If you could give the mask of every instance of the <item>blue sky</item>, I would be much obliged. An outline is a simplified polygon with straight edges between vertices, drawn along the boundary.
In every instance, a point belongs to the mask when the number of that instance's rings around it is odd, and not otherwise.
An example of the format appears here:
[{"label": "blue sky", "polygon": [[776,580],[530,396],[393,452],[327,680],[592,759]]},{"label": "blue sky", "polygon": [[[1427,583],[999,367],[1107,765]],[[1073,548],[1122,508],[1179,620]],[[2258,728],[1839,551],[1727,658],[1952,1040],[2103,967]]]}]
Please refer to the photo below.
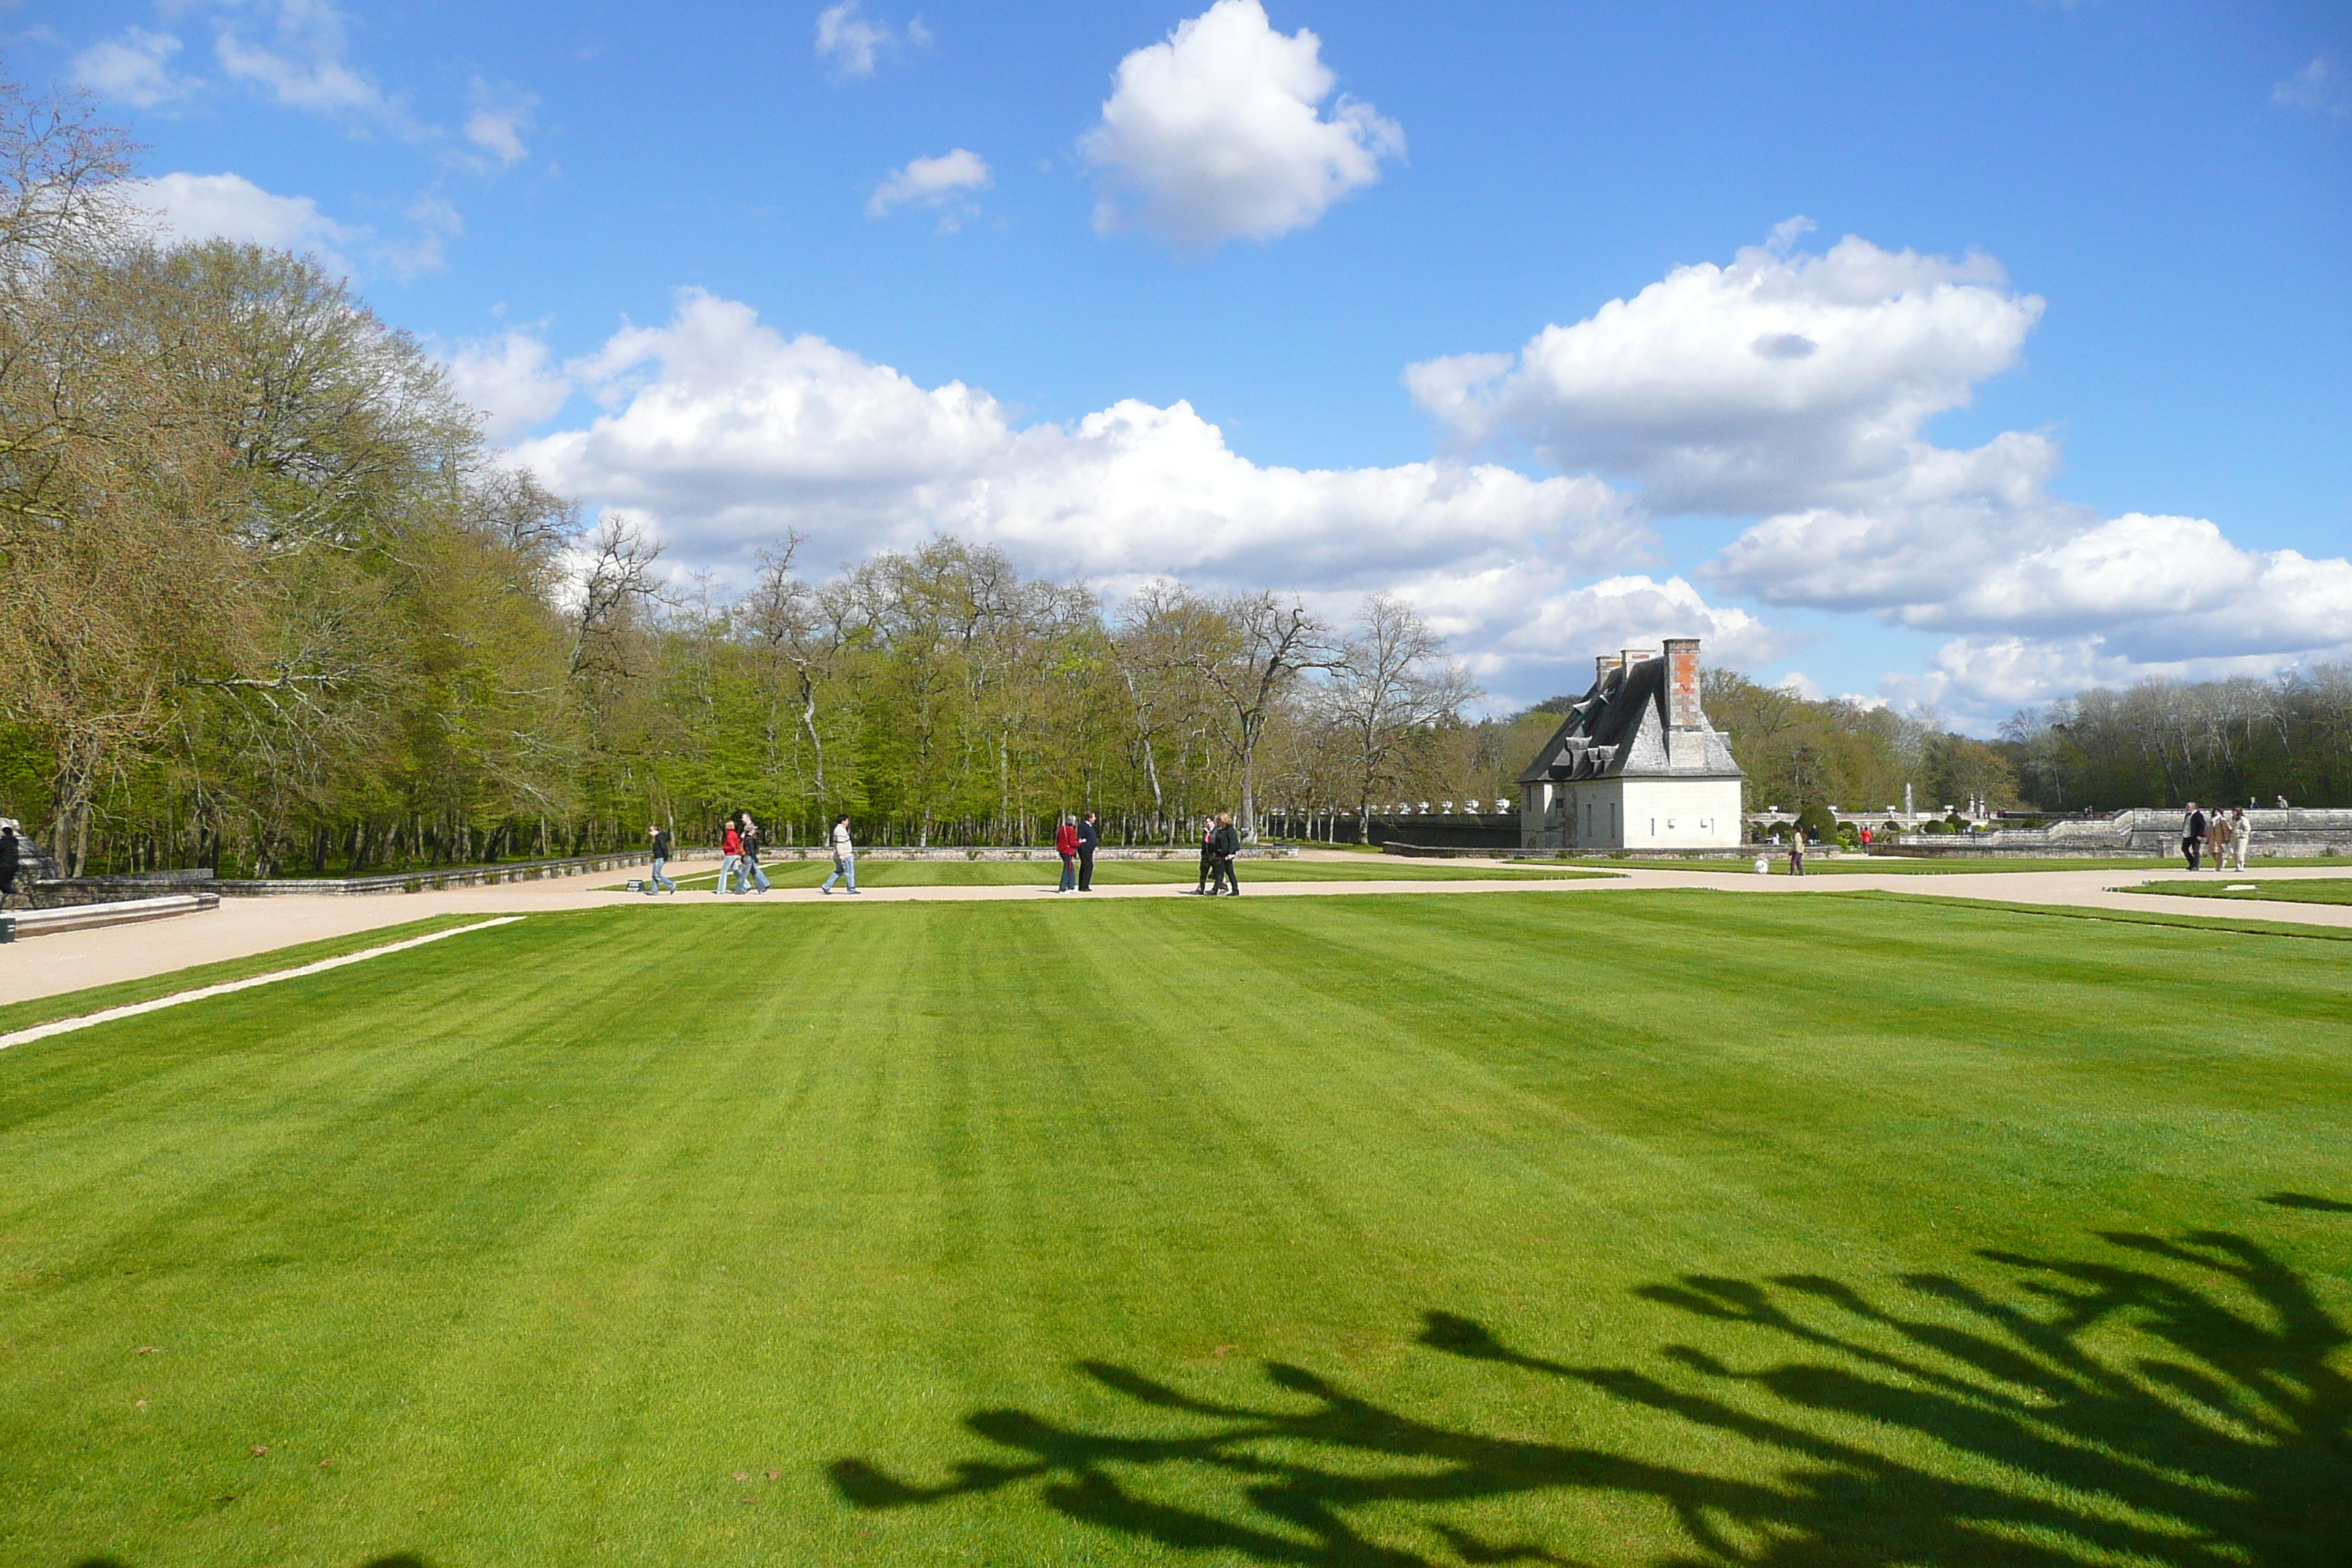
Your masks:
[{"label": "blue sky", "polygon": [[950,528],[1118,594],[1147,575],[1299,589],[1340,616],[1365,591],[1402,592],[1444,626],[1502,705],[1559,689],[1597,649],[1691,632],[1759,676],[1933,707],[1971,729],[2084,683],[2280,670],[2352,656],[2352,12],[2340,5],[1416,6],[1224,0],[1013,6],[334,6],[313,0],[96,4],[23,4],[1,20],[12,75],[86,85],[146,144],[147,203],[168,227],[312,247],[446,357],[506,444],[588,504],[640,514],[680,564],[738,571],[760,543],[797,527],[821,563]]}]

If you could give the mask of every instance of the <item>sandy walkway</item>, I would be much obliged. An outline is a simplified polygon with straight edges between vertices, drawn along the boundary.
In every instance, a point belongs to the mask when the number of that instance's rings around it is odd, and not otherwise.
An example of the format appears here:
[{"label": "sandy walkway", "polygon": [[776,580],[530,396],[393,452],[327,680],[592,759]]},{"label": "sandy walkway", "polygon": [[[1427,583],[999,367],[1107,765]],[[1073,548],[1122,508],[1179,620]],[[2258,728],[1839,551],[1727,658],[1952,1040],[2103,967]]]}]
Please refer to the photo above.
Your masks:
[{"label": "sandy walkway", "polygon": [[[414,894],[225,899],[219,910],[170,921],[28,939],[0,948],[0,1002],[26,1000],[449,913],[492,915],[622,904],[659,911],[713,904],[716,895],[692,892],[657,899],[598,890],[614,874]],[[1431,881],[1245,882],[1245,896],[1286,898],[1402,893],[1459,895],[1509,892],[1601,894],[1631,889],[1701,889],[1799,897],[1869,889],[1910,894],[2352,928],[2352,906],[2150,896],[2108,891],[2112,888],[2179,873],[2152,861],[2147,869],[1927,874],[1839,874],[1796,879],[1748,872],[1631,871],[1605,879]],[[871,887],[856,900],[801,888],[725,900],[751,919],[757,909],[818,901],[841,910],[891,901],[1055,900],[1051,879],[1058,868],[1046,865],[1034,887]],[[1102,900],[1192,896],[1180,883],[1098,887],[1089,898]],[[2292,868],[2214,877],[2220,882],[2346,877],[2343,868]],[[1363,857],[1329,856],[1360,864]],[[680,875],[698,868],[681,861]]]}]

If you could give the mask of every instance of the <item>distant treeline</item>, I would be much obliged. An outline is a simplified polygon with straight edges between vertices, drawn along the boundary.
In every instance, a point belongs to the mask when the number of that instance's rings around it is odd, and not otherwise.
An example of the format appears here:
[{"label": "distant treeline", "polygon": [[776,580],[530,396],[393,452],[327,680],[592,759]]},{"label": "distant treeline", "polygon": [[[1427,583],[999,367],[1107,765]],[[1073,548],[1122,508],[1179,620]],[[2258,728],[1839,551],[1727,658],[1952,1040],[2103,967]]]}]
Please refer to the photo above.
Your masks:
[{"label": "distant treeline", "polygon": [[2003,727],[2000,743],[2025,795],[2047,809],[2100,809],[2189,802],[2271,805],[2281,796],[2297,805],[2338,806],[2352,804],[2352,666],[2337,662],[2267,681],[2242,679],[2203,683],[2146,682],[2122,691],[2097,689],[2018,715]]}]

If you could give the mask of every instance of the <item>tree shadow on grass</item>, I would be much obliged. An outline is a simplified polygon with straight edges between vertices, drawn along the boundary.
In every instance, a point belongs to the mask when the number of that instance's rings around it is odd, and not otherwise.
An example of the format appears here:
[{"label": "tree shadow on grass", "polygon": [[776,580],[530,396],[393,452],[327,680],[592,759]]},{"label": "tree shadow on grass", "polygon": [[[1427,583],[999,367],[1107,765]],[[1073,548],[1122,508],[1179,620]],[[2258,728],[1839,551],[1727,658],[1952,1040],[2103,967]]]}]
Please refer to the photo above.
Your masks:
[{"label": "tree shadow on grass", "polygon": [[2274,1206],[2326,1213],[2352,1214],[2352,1203],[2311,1194],[2283,1191],[2269,1195],[2261,1201]]},{"label": "tree shadow on grass", "polygon": [[[1280,1563],[1425,1568],[1450,1563],[1568,1563],[1538,1541],[1487,1541],[1446,1512],[1487,1500],[1588,1494],[1670,1509],[1690,1545],[1660,1560],[1675,1564],[1988,1563],[2344,1564],[2352,1537],[2352,1384],[2336,1363],[2347,1337],[2296,1275],[2243,1237],[2202,1231],[2174,1239],[2109,1233],[2110,1256],[2073,1261],[1985,1252],[1991,1286],[1944,1275],[1905,1276],[1882,1301],[1818,1275],[1751,1280],[1692,1276],[1635,1293],[1712,1326],[1715,1349],[1662,1346],[1655,1371],[1572,1364],[1513,1350],[1474,1319],[1431,1311],[1417,1342],[1431,1351],[1585,1387],[1657,1416],[1643,1450],[1676,1454],[1703,1428],[1714,1471],[1573,1444],[1485,1436],[1370,1402],[1296,1365],[1265,1363],[1274,1392],[1253,1403],[1200,1398],[1114,1364],[1081,1363],[1084,1374],[1158,1417],[1162,1436],[1091,1431],[1019,1410],[981,1410],[965,1426],[1007,1456],[963,1462],[940,1484],[905,1482],[856,1458],[829,1468],[839,1495],[860,1510],[902,1509],[1030,1486],[1061,1516],[1168,1547]],[[1196,1498],[1204,1480],[1235,1492],[1216,1513],[1164,1500],[1172,1484]]]}]

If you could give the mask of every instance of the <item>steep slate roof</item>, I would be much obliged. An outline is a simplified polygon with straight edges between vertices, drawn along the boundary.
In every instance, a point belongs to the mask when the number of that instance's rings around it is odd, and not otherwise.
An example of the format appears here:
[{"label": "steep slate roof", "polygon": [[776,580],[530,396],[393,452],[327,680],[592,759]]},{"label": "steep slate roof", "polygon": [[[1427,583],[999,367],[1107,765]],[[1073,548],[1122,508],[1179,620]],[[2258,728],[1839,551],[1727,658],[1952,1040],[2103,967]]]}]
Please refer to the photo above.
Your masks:
[{"label": "steep slate roof", "polygon": [[1589,690],[1516,781],[1518,784],[1589,779],[1667,777],[1699,778],[1744,776],[1724,741],[1701,712],[1696,757],[1685,756],[1682,766],[1669,766],[1665,738],[1669,721],[1665,658],[1640,660],[1629,669],[1613,670]]}]

